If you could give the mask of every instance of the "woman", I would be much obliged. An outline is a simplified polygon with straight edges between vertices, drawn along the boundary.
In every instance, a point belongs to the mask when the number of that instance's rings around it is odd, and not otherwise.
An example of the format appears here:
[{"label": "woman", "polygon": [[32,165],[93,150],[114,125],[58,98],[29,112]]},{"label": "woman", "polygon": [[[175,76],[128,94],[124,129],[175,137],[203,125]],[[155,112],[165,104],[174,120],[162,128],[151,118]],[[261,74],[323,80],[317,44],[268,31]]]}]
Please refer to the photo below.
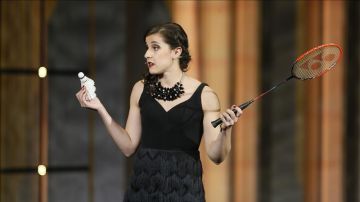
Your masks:
[{"label": "woman", "polygon": [[[218,98],[214,91],[203,83],[185,74],[191,57],[189,53],[187,36],[182,27],[175,23],[167,23],[150,28],[145,35],[147,49],[145,56],[148,71],[143,80],[137,82],[132,89],[130,100],[130,108],[125,129],[116,123],[108,113],[98,98],[88,101],[86,91],[83,87],[76,95],[82,107],[90,108],[97,110],[110,134],[122,152],[128,157],[135,153],[133,171],[124,201],[205,201],[202,180],[202,169],[198,149],[202,136],[204,136],[206,151],[210,159],[217,164],[221,163],[230,151],[231,145],[231,135],[232,127],[242,112],[236,105],[220,114],[220,106]],[[211,122],[219,117],[224,121],[219,128],[213,128]]]}]

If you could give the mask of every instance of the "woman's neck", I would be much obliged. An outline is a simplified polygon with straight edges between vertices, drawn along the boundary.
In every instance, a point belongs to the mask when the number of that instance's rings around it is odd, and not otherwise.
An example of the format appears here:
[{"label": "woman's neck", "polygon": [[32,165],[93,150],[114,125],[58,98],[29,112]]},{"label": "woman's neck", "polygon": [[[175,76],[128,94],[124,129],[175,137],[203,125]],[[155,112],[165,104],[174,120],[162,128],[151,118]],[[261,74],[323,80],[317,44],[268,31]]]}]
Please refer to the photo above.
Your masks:
[{"label": "woman's neck", "polygon": [[164,72],[162,76],[159,80],[161,83],[163,87],[171,87],[173,86],[182,79],[183,75],[183,73],[181,69],[179,68],[173,68],[173,71],[170,71]]}]

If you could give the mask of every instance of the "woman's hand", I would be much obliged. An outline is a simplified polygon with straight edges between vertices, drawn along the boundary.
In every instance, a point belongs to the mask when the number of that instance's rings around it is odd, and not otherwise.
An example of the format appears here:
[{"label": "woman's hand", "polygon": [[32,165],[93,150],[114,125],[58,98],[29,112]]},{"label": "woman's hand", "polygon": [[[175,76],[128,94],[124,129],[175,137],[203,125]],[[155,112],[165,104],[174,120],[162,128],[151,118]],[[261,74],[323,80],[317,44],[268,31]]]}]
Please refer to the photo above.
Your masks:
[{"label": "woman's hand", "polygon": [[238,121],[238,116],[239,118],[242,114],[242,111],[238,106],[234,105],[229,109],[228,109],[224,112],[220,114],[220,119],[222,120],[222,124],[220,125],[221,129],[221,130],[225,130],[231,127]]},{"label": "woman's hand", "polygon": [[94,110],[98,110],[102,105],[102,104],[98,98],[96,97],[91,100],[88,99],[88,97],[87,92],[85,87],[83,86],[76,94],[76,96],[82,108],[83,107],[88,108]]}]

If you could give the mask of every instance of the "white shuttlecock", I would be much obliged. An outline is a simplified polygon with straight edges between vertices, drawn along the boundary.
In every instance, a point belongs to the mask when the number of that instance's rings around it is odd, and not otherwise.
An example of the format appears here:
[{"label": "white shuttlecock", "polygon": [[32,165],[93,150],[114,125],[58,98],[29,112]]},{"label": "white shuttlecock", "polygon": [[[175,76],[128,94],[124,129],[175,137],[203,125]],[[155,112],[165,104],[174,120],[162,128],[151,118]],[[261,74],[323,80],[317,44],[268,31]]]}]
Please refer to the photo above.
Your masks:
[{"label": "white shuttlecock", "polygon": [[96,95],[95,90],[96,92],[95,82],[91,79],[89,77],[85,76],[83,72],[79,72],[78,74],[79,80],[80,78],[81,87],[84,86],[85,86],[87,92],[87,96],[89,100],[91,100],[96,97]]}]

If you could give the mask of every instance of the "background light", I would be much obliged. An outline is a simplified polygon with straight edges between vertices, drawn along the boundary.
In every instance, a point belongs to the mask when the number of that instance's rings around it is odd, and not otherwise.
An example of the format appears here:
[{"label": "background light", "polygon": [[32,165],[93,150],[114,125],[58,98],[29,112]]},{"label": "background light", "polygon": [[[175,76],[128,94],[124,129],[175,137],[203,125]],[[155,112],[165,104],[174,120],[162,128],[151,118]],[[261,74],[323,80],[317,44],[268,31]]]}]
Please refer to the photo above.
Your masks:
[{"label": "background light", "polygon": [[39,77],[41,78],[45,78],[47,75],[47,68],[45,67],[39,67],[38,72]]},{"label": "background light", "polygon": [[46,175],[47,171],[47,170],[46,166],[42,165],[39,165],[38,168],[38,174],[42,176]]}]

